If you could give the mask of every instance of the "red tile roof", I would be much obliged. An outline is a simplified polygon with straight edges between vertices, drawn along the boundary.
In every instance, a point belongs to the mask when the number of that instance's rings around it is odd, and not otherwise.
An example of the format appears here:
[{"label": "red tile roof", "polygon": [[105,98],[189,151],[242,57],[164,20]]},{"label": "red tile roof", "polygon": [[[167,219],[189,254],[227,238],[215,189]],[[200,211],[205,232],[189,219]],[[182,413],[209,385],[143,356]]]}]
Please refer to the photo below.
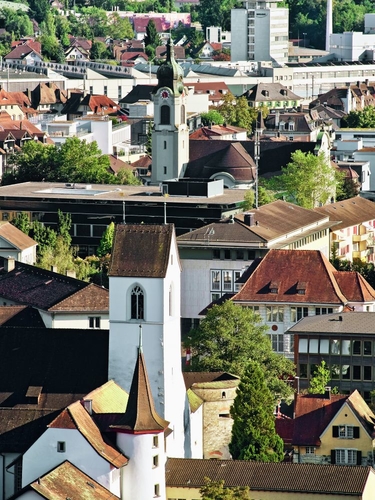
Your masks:
[{"label": "red tile roof", "polygon": [[[344,304],[347,300],[340,288],[335,278],[336,270],[320,251],[308,250],[279,250],[271,249],[266,255],[248,278],[241,290],[231,299],[237,302],[258,302],[311,303]],[[298,293],[297,286],[300,282],[306,283],[306,289],[304,294]],[[270,283],[276,280],[278,281],[279,285],[276,293],[271,292]]]},{"label": "red tile roof", "polygon": [[375,290],[371,286],[358,272],[342,271],[338,271],[333,274],[340,288],[347,299],[351,302],[373,302],[375,299]]}]

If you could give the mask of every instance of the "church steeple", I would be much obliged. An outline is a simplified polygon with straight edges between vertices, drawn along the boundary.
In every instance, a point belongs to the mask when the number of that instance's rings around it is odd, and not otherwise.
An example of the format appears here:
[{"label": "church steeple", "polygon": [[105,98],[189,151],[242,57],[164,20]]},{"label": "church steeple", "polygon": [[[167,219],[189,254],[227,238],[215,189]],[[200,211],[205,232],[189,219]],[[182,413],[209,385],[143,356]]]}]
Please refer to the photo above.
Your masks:
[{"label": "church steeple", "polygon": [[173,94],[177,97],[181,95],[184,91],[183,78],[183,68],[176,62],[174,54],[174,46],[173,42],[170,38],[167,43],[167,57],[165,62],[158,68],[157,75],[158,83],[156,87],[153,92],[155,94],[161,87],[166,87],[172,90]]},{"label": "church steeple", "polygon": [[154,402],[151,391],[143,354],[142,341],[142,325],[139,325],[139,340],[138,355],[131,386],[127,406],[125,414],[121,417],[117,423],[112,426],[121,431],[130,433],[139,434],[159,433],[164,431],[168,427],[169,423],[160,416],[155,409]]}]

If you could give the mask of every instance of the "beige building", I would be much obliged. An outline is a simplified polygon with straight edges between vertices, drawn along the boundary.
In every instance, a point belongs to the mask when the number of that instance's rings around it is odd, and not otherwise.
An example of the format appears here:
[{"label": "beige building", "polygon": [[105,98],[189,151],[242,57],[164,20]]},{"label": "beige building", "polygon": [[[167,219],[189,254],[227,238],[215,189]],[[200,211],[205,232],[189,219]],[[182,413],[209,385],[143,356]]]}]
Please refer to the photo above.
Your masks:
[{"label": "beige building", "polygon": [[330,248],[334,247],[337,258],[344,260],[352,261],[355,259],[359,259],[364,262],[375,262],[375,256],[374,252],[375,242],[374,238],[375,224],[375,204],[371,201],[358,196],[353,198],[322,206],[314,210],[320,214],[329,216],[330,220],[338,222],[330,229]]}]

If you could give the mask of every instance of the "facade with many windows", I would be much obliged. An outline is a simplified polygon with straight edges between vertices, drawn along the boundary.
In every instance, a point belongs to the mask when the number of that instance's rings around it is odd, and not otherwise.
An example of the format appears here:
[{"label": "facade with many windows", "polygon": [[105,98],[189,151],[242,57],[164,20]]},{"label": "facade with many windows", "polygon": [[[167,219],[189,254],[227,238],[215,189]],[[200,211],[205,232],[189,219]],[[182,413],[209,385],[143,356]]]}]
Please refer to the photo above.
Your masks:
[{"label": "facade with many windows", "polygon": [[[337,271],[320,251],[296,250],[270,250],[260,262],[255,262],[239,281],[242,286],[239,292],[235,293],[230,299],[240,306],[254,308],[260,315],[263,321],[267,326],[274,350],[288,357],[293,358],[294,347],[293,326],[304,318],[312,316],[327,317],[333,313],[339,313],[345,310],[373,311],[375,304],[375,291],[358,273]],[[329,349],[326,345],[320,349]]]},{"label": "facade with many windows", "polygon": [[263,206],[253,213],[239,214],[234,217],[220,221],[181,235],[177,238],[182,267],[181,294],[182,292],[181,309],[183,333],[187,332],[199,318],[203,307],[227,294],[233,294],[239,291],[242,285],[237,282],[254,260],[264,257],[271,248],[303,249],[320,250],[328,257],[329,252],[329,232],[330,222],[327,216],[317,216],[316,212],[280,200]]},{"label": "facade with many windows", "polygon": [[341,314],[332,314],[325,316],[306,318],[288,330],[293,335],[295,348],[294,353],[301,388],[306,388],[317,366],[324,360],[331,373],[330,385],[337,388],[342,393],[349,393],[357,388],[366,401],[370,401],[370,393],[375,387],[375,312],[349,312]]}]

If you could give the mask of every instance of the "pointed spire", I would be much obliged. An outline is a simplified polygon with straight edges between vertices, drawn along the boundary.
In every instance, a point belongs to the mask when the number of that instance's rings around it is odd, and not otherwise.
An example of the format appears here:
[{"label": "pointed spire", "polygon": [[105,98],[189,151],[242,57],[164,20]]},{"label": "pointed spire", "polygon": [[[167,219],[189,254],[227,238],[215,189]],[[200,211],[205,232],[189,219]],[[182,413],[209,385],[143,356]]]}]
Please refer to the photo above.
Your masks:
[{"label": "pointed spire", "polygon": [[110,426],[111,428],[121,430],[125,432],[136,434],[145,434],[158,432],[162,432],[168,427],[169,423],[161,417],[156,411],[147,372],[143,354],[142,341],[142,325],[139,325],[139,341],[138,356],[134,372],[125,414],[120,416],[118,422]]}]

